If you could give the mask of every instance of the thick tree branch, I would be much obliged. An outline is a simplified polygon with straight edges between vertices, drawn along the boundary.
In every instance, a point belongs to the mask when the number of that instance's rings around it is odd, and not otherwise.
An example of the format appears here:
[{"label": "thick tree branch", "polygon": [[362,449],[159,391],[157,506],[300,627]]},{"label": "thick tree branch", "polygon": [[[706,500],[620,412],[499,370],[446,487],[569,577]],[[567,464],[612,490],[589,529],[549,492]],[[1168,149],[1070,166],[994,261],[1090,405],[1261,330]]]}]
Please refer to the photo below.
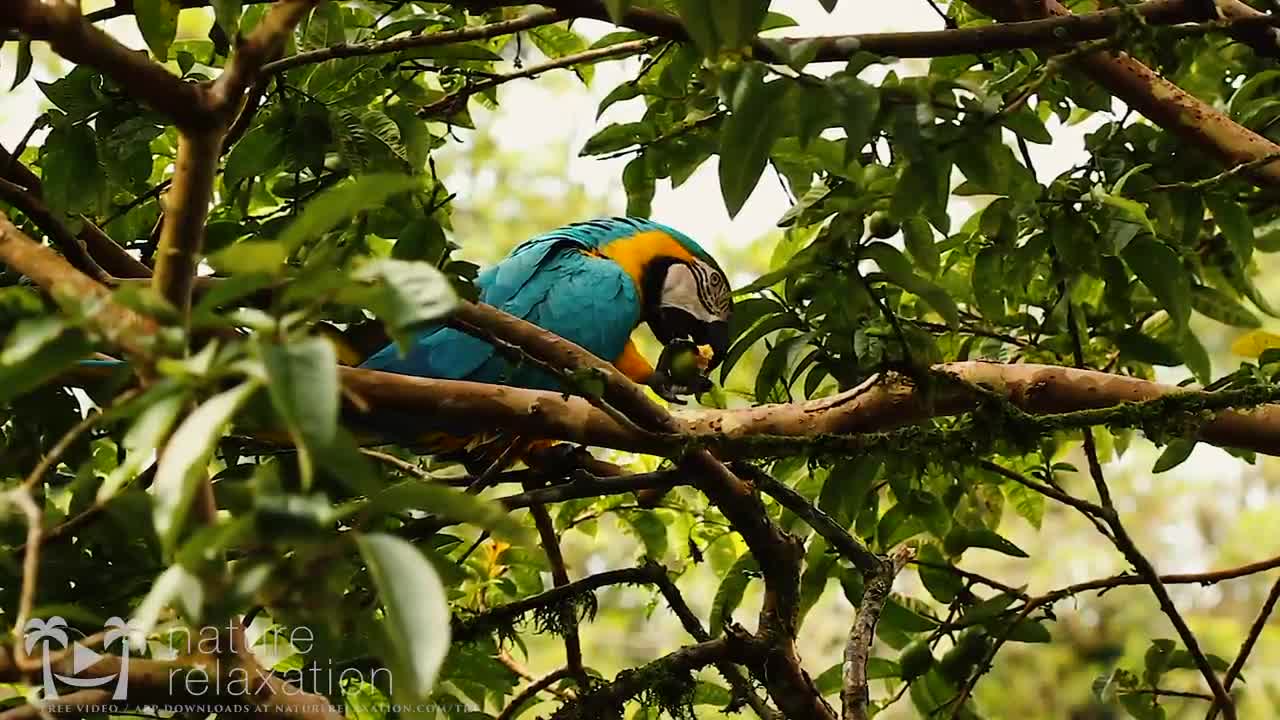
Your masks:
[{"label": "thick tree branch", "polygon": [[[1082,56],[1075,61],[1083,71],[1112,94],[1156,124],[1187,141],[1216,155],[1229,166],[1245,163],[1280,152],[1280,146],[1230,119],[1227,115],[1173,84],[1127,54],[1100,51]],[[1063,17],[1071,12],[1056,0],[1033,3],[1016,3],[1003,0],[965,0],[969,4],[985,14],[1002,21],[1010,22],[1029,19],[1022,13],[1029,7],[1034,13]],[[1280,160],[1260,166],[1249,174],[1256,182],[1267,185],[1280,183]]]},{"label": "thick tree branch", "polygon": [[190,307],[193,284],[203,248],[206,221],[208,217],[222,140],[222,133],[215,131],[184,132],[180,137],[171,188],[164,200],[164,215],[158,248],[155,257],[155,269],[151,286],[183,314],[184,319]]},{"label": "thick tree branch", "polygon": [[9,0],[0,26],[16,28],[36,39],[47,40],[59,55],[76,63],[90,66],[102,72],[149,106],[173,119],[180,127],[206,127],[211,120],[205,112],[200,86],[182,81],[159,64],[150,60],[145,53],[130,50],[103,31],[95,27],[81,14],[79,3],[66,0]]},{"label": "thick tree branch", "polygon": [[213,82],[208,91],[214,112],[226,116],[238,109],[246,91],[264,71],[264,66],[279,57],[292,30],[310,10],[318,4],[321,0],[279,0],[255,28],[252,35],[239,44],[229,59],[221,75]]},{"label": "thick tree branch", "polygon": [[75,234],[45,206],[41,199],[27,190],[5,179],[0,179],[0,198],[21,211],[46,233],[53,244],[71,264],[95,280],[102,283],[110,283],[115,279],[99,265],[90,254],[79,237]]},{"label": "thick tree branch", "polygon": [[[922,58],[983,53],[1075,43],[1106,38],[1120,30],[1134,12],[1150,25],[1169,25],[1205,19],[1200,4],[1193,0],[1153,0],[1139,5],[1067,16],[1024,20],[997,25],[935,31],[876,33],[810,37],[791,37],[756,42],[753,48],[755,56],[770,62],[783,60],[773,48],[805,44],[816,62],[844,62],[857,52],[904,58]],[[679,17],[651,9],[632,7],[619,23],[640,31],[674,40],[686,40],[687,36]],[[1221,28],[1242,39],[1256,41],[1274,20],[1243,5],[1254,14],[1238,11],[1226,14],[1227,21]],[[600,0],[549,0],[544,3],[574,16],[610,20],[608,11]]]},{"label": "thick tree branch", "polygon": [[[92,258],[108,273],[118,278],[141,278],[150,276],[150,269],[109,237],[87,217],[79,216],[82,226],[78,236]],[[34,173],[4,148],[0,146],[0,176],[23,189],[33,198],[40,199],[42,195],[42,183]],[[42,226],[46,233],[53,234],[53,230]],[[18,203],[14,202],[15,206],[24,209]]]},{"label": "thick tree branch", "polygon": [[43,289],[63,308],[74,317],[83,315],[90,326],[114,346],[121,349],[134,362],[144,367],[149,364],[159,328],[153,321],[113,302],[107,289],[71,266],[67,261],[52,250],[28,237],[20,231],[0,211],[0,262],[24,274]]},{"label": "thick tree branch", "polygon": [[[805,444],[897,428],[929,418],[958,414],[974,409],[978,403],[973,394],[956,385],[939,382],[927,399],[912,383],[901,377],[875,378],[862,386],[828,398],[781,405],[766,405],[744,409],[683,411],[674,415],[680,424],[674,431],[637,437],[580,397],[501,386],[413,377],[352,368],[339,369],[345,386],[364,401],[372,415],[388,411],[414,412],[427,429],[449,429],[465,432],[503,427],[534,437],[560,439],[590,445],[657,454],[672,454],[691,440],[708,444],[724,457],[764,456],[784,450],[781,438],[793,437],[788,453]],[[1231,397],[1100,372],[1048,365],[1026,364],[1009,365],[973,361],[942,364],[934,369],[991,389],[1021,410],[1034,414],[1094,412],[1108,417],[1080,417],[1075,425],[1119,419],[1136,405],[1169,395],[1183,395],[1187,411],[1209,406],[1210,400]],[[1223,410],[1219,410],[1202,424],[1198,439],[1215,445],[1248,449],[1267,454],[1280,454],[1280,405],[1260,405],[1248,410]],[[771,436],[780,440],[770,447],[758,441]]]}]

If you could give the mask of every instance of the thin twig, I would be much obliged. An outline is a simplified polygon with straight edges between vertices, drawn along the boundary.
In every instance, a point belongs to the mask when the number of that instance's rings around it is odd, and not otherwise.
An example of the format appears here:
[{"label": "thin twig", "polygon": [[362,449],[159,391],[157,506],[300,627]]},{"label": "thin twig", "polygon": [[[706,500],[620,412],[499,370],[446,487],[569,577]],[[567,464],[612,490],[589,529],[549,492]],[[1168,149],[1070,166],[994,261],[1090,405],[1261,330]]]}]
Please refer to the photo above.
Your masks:
[{"label": "thin twig", "polygon": [[516,717],[524,709],[524,705],[536,696],[541,691],[548,690],[562,699],[569,699],[563,692],[550,687],[555,683],[571,674],[569,668],[565,667],[556,670],[543,677],[532,682],[513,697],[510,702],[497,717],[496,720],[510,720]]},{"label": "thin twig", "polygon": [[386,54],[411,49],[417,49],[491,38],[552,24],[567,19],[572,16],[559,10],[545,10],[530,13],[518,18],[460,29],[361,43],[345,43],[296,54],[264,65],[261,71],[265,74],[276,74],[299,66],[327,61],[333,59]]},{"label": "thin twig", "polygon": [[564,56],[550,61],[499,75],[465,86],[457,91],[418,110],[418,117],[428,118],[450,113],[471,95],[488,90],[510,81],[534,77],[548,71],[571,68],[575,66],[603,60],[640,54],[657,46],[663,42],[659,37],[623,42],[604,47]]},{"label": "thin twig", "polygon": [[[1224,688],[1229,691],[1235,681],[1239,676],[1255,644],[1265,627],[1277,603],[1280,599],[1280,577],[1273,584],[1248,633],[1238,653],[1226,672],[1223,681]],[[1213,702],[1205,720],[1215,720],[1220,710],[1219,703],[1215,699],[1210,698]]]}]

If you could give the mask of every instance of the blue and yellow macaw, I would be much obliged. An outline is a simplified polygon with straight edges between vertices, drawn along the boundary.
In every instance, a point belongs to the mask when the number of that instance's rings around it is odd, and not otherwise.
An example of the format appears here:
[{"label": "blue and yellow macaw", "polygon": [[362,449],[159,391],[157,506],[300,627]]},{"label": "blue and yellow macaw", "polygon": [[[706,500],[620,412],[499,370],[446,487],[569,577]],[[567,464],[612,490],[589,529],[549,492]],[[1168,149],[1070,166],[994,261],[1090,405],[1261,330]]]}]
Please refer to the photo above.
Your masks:
[{"label": "blue and yellow macaw", "polygon": [[[693,240],[677,230],[646,219],[617,217],[572,224],[535,237],[516,247],[507,257],[478,275],[479,300],[528,321],[569,340],[613,364],[633,381],[653,386],[663,397],[670,397],[666,381],[638,351],[630,335],[645,322],[663,345],[686,340],[709,349],[706,370],[719,364],[728,346],[728,321],[733,306],[727,277],[713,258]],[[365,360],[360,367],[408,375],[472,381],[548,390],[566,390],[556,378],[536,366],[514,363],[486,341],[442,324],[420,332],[404,350],[391,343]],[[459,438],[452,444],[442,436],[432,435],[432,446],[461,448],[476,440]]]}]

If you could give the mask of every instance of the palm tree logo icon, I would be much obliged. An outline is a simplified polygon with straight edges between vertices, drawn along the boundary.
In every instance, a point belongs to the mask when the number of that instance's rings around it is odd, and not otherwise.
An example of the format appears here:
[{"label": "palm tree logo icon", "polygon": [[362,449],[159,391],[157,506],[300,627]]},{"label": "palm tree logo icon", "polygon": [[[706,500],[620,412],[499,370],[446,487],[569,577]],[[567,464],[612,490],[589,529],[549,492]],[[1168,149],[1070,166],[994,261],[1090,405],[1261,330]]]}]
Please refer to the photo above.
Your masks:
[{"label": "palm tree logo icon", "polygon": [[[124,700],[127,694],[129,647],[127,639],[130,629],[124,620],[115,616],[108,619],[105,626],[104,646],[109,646],[116,642],[121,643],[120,664],[120,673],[93,677],[78,677],[79,673],[101,660],[102,655],[85,645],[69,639],[67,622],[62,616],[52,616],[46,620],[41,618],[32,618],[24,625],[24,649],[29,657],[38,643],[40,647],[43,691],[46,699],[59,697],[57,681],[75,688],[101,687],[115,682],[112,700]],[[70,640],[72,675],[68,676],[53,672],[52,655],[54,651],[67,649]],[[55,642],[58,646],[51,651],[51,647]]]}]

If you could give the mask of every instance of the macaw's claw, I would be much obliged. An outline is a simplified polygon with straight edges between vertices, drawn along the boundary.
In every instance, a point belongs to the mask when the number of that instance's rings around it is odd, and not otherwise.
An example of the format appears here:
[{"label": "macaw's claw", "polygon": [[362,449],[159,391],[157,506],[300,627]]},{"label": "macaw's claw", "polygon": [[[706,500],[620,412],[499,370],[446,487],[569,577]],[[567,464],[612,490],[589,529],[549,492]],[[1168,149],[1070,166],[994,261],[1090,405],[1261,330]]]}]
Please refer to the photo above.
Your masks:
[{"label": "macaw's claw", "polygon": [[558,443],[539,449],[530,458],[530,465],[543,472],[556,477],[570,477],[578,470],[588,466],[595,459],[585,447],[569,443]]}]

